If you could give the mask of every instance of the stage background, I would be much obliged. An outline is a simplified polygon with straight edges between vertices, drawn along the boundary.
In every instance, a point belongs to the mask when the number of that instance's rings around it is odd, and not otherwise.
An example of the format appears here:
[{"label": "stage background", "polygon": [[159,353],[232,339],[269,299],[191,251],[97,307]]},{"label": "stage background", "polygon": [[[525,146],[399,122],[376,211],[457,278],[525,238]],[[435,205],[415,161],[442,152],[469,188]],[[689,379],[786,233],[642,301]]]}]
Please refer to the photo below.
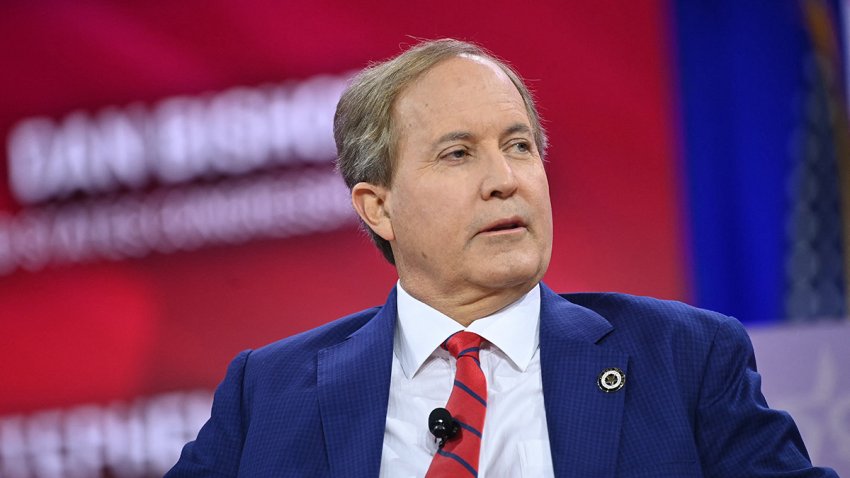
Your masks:
[{"label": "stage background", "polygon": [[[9,2],[0,7],[0,136],[3,140],[0,198],[0,476],[157,476],[169,467],[209,413],[210,393],[235,354],[383,302],[396,276],[357,227],[342,184],[333,171],[334,150],[330,127],[335,101],[351,73],[424,38],[452,37],[478,42],[515,66],[534,90],[552,142],[547,164],[555,225],[555,248],[546,283],[559,291],[612,290],[679,300],[719,310],[772,333],[788,322],[828,321],[834,337],[847,337],[847,108],[841,3],[821,1],[758,2],[744,7],[732,1],[561,2],[411,3],[323,1],[308,5],[195,0],[180,2]],[[808,410],[803,425],[821,430],[813,455],[816,461],[848,471],[850,407],[837,407],[826,421]],[[770,343],[794,354],[810,354],[818,342],[799,341],[797,328]],[[846,384],[850,354],[845,341],[831,348],[837,382]],[[829,390],[844,404],[850,391],[841,387]]]}]

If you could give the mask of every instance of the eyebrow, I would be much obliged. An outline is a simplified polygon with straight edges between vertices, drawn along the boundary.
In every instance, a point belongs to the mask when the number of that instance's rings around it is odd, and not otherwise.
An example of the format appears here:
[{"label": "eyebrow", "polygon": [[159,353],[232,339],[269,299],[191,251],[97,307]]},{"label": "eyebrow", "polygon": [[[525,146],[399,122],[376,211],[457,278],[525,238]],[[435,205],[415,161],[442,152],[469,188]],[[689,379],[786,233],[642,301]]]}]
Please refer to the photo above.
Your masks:
[{"label": "eyebrow", "polygon": [[[465,131],[453,131],[443,135],[433,144],[437,146],[443,143],[461,140],[468,140],[474,137],[472,133]],[[523,123],[515,123],[504,130],[501,136],[508,136],[519,133],[526,134],[531,134],[531,130],[529,126]]]},{"label": "eyebrow", "polygon": [[520,133],[527,134],[531,134],[531,129],[527,124],[521,123],[515,123],[509,127],[503,132],[503,136],[507,136]]},{"label": "eyebrow", "polygon": [[456,131],[443,134],[433,145],[437,146],[443,143],[455,141],[460,140],[467,140],[473,137],[472,133],[464,131]]}]

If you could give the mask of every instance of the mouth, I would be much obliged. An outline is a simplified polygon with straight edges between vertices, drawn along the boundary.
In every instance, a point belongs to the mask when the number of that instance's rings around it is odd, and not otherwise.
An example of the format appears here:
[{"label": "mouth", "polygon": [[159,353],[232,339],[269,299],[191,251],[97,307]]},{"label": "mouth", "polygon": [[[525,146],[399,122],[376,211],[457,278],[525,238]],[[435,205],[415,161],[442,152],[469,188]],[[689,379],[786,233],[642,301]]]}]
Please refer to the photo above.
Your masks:
[{"label": "mouth", "polygon": [[490,224],[480,231],[479,234],[488,234],[507,233],[520,231],[527,229],[527,224],[520,217],[511,217],[507,218],[501,219]]}]

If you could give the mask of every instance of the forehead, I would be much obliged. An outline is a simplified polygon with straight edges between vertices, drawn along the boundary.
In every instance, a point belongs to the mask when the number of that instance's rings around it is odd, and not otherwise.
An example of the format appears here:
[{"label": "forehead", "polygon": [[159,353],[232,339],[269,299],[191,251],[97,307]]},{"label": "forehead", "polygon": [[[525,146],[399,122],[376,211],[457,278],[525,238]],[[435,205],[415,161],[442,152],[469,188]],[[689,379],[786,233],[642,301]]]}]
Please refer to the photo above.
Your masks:
[{"label": "forehead", "polygon": [[398,97],[393,109],[394,118],[402,128],[437,126],[446,129],[471,126],[469,122],[480,123],[485,119],[493,119],[493,114],[499,117],[512,115],[511,121],[528,122],[527,112],[521,95],[507,74],[494,62],[486,58],[470,55],[462,55],[443,61],[429,70],[405,89]]}]

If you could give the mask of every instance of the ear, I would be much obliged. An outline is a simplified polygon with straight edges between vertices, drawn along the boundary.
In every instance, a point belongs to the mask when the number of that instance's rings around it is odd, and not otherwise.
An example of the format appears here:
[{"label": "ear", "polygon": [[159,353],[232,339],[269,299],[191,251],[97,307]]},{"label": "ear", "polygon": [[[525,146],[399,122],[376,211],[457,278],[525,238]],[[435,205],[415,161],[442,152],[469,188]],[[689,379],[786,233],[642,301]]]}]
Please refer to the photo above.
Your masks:
[{"label": "ear", "polygon": [[351,192],[351,198],[352,204],[360,217],[372,231],[385,240],[389,241],[393,241],[395,237],[388,208],[388,202],[389,191],[386,187],[364,182],[360,182],[353,186]]}]

